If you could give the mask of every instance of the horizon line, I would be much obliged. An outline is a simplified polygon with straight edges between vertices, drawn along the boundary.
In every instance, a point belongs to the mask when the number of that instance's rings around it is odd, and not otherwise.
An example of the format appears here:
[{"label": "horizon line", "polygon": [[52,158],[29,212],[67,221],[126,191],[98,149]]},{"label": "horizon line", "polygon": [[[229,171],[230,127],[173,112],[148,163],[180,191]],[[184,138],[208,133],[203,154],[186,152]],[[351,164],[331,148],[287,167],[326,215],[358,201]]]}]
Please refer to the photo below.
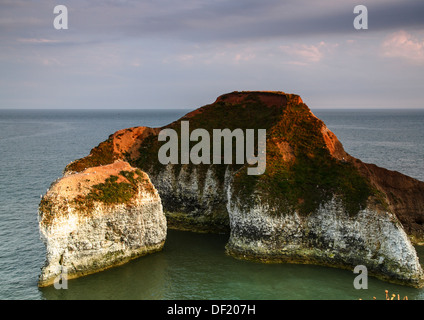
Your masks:
[{"label": "horizon line", "polygon": [[[188,107],[160,107],[122,108],[78,108],[80,107],[72,108],[1,108],[0,106],[0,110],[11,111],[11,110],[34,111],[38,110],[47,111],[97,111],[135,111],[140,111],[144,110],[149,111],[158,111],[162,110],[166,111],[173,110],[195,110],[204,106],[192,108]],[[411,107],[407,108],[393,107],[334,107],[307,107],[311,110],[424,110],[424,107]]]}]

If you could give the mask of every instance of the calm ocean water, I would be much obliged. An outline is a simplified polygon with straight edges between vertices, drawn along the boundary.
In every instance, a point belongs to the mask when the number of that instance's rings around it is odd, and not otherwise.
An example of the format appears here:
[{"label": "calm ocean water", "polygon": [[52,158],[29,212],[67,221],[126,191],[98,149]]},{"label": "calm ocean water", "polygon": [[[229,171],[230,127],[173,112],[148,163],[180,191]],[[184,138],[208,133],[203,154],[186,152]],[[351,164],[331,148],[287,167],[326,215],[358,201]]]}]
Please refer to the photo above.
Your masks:
[{"label": "calm ocean water", "polygon": [[[0,168],[0,299],[357,299],[384,298],[384,289],[414,299],[424,300],[424,290],[392,285],[373,278],[369,278],[369,289],[358,291],[353,288],[354,274],[349,271],[313,266],[273,264],[269,265],[236,260],[223,254],[227,235],[208,235],[169,231],[167,242],[162,252],[138,259],[120,267],[68,282],[68,290],[56,290],[52,287],[41,289],[37,288],[37,278],[44,261],[45,249],[39,238],[37,219],[37,209],[41,194],[45,193],[52,181],[61,176],[62,170],[69,162],[88,154],[91,149],[117,130],[134,126],[146,126],[157,127],[170,123],[185,114],[189,110],[128,110],[124,111],[94,110],[55,111],[39,110],[0,110],[0,146],[2,161]],[[312,110],[339,138],[348,153],[363,160],[403,173],[424,181],[424,110]],[[422,261],[424,261],[424,250],[418,248]]]}]

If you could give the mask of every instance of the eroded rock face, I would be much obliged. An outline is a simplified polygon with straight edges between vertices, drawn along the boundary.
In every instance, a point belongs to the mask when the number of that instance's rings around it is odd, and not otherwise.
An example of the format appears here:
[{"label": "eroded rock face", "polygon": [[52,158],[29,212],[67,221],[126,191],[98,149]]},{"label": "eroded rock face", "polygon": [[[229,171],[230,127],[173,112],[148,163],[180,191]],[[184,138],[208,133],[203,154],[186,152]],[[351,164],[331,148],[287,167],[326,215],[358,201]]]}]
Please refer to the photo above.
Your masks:
[{"label": "eroded rock face", "polygon": [[159,195],[146,174],[140,170],[133,168],[126,162],[120,161],[105,166],[90,168],[79,173],[69,174],[60,179],[53,184],[41,201],[39,212],[39,225],[41,237],[46,246],[47,257],[39,279],[39,286],[47,286],[52,284],[62,271],[66,271],[68,279],[76,278],[122,264],[132,259],[143,255],[161,250],[164,244],[167,229],[166,220]]},{"label": "eroded rock face", "polygon": [[228,208],[231,224],[231,231],[230,238],[226,247],[227,253],[241,259],[253,260],[270,263],[280,262],[314,264],[347,269],[353,269],[358,265],[365,265],[369,273],[381,279],[396,283],[418,287],[423,286],[423,272],[414,248],[399,221],[393,214],[381,210],[371,205],[365,209],[361,210],[354,216],[349,216],[340,200],[335,198],[323,205],[316,211],[307,216],[296,213],[276,215],[273,208],[259,199],[257,203],[248,210],[239,204],[244,201],[231,196],[229,189],[229,197]]},{"label": "eroded rock face", "polygon": [[386,197],[386,201],[391,212],[395,213],[413,243],[420,245],[424,245],[424,182],[415,179],[402,174],[398,172],[385,169],[372,164],[364,163],[356,158],[354,162],[361,174],[371,181],[372,185]]},{"label": "eroded rock face", "polygon": [[151,174],[152,181],[156,188],[160,191],[162,202],[166,211],[168,226],[175,229],[187,231],[221,233],[229,233],[229,218],[226,208],[226,198],[225,193],[227,189],[228,179],[221,180],[217,175],[215,171],[210,168],[202,172],[198,169],[185,166],[178,168],[178,166],[168,165],[164,169]]},{"label": "eroded rock face", "polygon": [[[111,163],[117,159],[123,159],[147,173],[160,194],[169,226],[176,229],[206,232],[231,232],[227,252],[235,257],[265,261],[318,264],[351,269],[357,265],[365,265],[371,274],[388,281],[414,286],[422,286],[423,272],[410,238],[419,244],[424,238],[424,183],[401,174],[364,163],[346,153],[337,137],[312,113],[299,96],[277,92],[234,92],[219,97],[213,104],[207,105],[162,128],[132,128],[117,132],[91,151],[89,156],[67,165],[66,172],[80,172],[88,168]],[[266,172],[260,176],[247,176],[247,165],[161,165],[158,160],[158,151],[161,145],[157,138],[160,129],[173,128],[178,134],[181,121],[190,121],[190,130],[201,128],[211,133],[213,129],[267,129],[266,150]]]}]

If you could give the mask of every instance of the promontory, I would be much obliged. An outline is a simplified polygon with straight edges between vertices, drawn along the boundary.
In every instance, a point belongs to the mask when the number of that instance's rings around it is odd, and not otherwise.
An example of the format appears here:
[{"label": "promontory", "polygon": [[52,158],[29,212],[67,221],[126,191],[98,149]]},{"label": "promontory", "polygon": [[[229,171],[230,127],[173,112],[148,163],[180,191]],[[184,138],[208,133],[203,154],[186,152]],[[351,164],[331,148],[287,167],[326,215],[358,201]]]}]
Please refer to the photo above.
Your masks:
[{"label": "promontory", "polygon": [[[299,96],[282,92],[249,91],[224,94],[213,103],[194,110],[178,120],[162,128],[137,127],[120,130],[94,148],[88,156],[70,163],[65,169],[64,176],[53,184],[42,200],[39,212],[42,237],[47,246],[47,261],[40,279],[40,284],[49,284],[58,267],[67,266],[75,277],[101,270],[147,253],[159,250],[166,239],[166,228],[204,232],[229,233],[226,253],[236,258],[271,263],[296,263],[321,265],[352,270],[359,265],[365,266],[370,274],[386,281],[417,287],[423,287],[423,271],[413,244],[424,244],[424,183],[400,173],[362,162],[347,153],[338,139],[311,111]],[[258,175],[247,174],[252,163],[239,161],[215,163],[206,161],[199,163],[162,163],[158,158],[159,151],[166,142],[159,139],[161,130],[172,129],[181,137],[184,123],[189,124],[189,134],[198,128],[211,135],[218,129],[240,130],[246,134],[251,130],[266,130],[266,169]],[[189,150],[196,145],[197,141],[189,141]],[[232,152],[235,160],[237,150],[234,142]],[[253,148],[257,153],[259,149],[257,142]]]}]

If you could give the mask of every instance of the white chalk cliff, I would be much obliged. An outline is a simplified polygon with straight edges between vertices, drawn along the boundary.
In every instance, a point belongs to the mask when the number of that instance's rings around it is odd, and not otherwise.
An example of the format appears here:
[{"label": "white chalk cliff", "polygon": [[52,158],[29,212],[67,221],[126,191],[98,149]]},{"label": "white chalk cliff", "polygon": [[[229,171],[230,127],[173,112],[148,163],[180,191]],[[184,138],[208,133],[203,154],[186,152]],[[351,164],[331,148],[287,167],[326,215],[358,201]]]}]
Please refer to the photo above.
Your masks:
[{"label": "white chalk cliff", "polygon": [[91,168],[79,173],[67,174],[53,184],[41,201],[39,212],[39,226],[41,237],[46,246],[46,260],[39,279],[39,286],[47,286],[58,280],[64,271],[68,279],[70,279],[93,273],[122,264],[134,258],[161,250],[165,241],[167,229],[166,220],[159,195],[146,174],[122,161],[118,161],[109,165]]}]

